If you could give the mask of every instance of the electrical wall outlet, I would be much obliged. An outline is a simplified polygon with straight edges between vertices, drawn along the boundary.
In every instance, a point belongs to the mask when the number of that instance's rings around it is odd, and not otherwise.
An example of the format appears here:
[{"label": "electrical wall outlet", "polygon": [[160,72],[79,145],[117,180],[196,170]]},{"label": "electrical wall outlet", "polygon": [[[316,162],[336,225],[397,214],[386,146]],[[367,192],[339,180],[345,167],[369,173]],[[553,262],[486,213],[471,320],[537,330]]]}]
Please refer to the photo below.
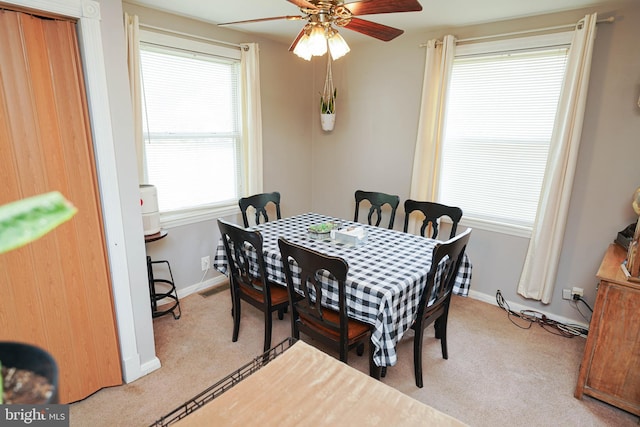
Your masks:
[{"label": "electrical wall outlet", "polygon": [[572,298],[572,290],[570,289],[563,289],[562,294],[562,298],[566,300],[571,300]]},{"label": "electrical wall outlet", "polygon": [[210,256],[206,256],[201,258],[201,267],[202,271],[205,271],[209,269],[210,267]]},{"label": "electrical wall outlet", "polygon": [[580,297],[583,296],[584,293],[583,288],[573,287],[571,291],[572,296],[575,295]]}]

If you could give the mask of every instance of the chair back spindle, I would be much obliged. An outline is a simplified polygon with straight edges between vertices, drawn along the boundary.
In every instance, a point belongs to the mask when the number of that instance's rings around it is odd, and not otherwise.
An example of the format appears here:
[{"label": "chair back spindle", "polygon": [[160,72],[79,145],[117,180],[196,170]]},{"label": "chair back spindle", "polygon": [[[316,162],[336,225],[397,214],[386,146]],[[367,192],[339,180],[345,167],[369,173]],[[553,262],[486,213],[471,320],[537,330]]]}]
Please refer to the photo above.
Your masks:
[{"label": "chair back spindle", "polygon": [[382,218],[382,207],[385,205],[389,205],[391,209],[388,228],[392,229],[394,224],[396,211],[400,201],[399,196],[378,192],[374,192],[358,190],[355,193],[355,204],[354,221],[357,222],[359,215],[359,208],[362,201],[367,200],[371,205],[368,212],[367,219],[369,225],[379,226]]},{"label": "chair back spindle", "polygon": [[440,219],[443,217],[449,217],[452,222],[449,238],[453,238],[456,234],[458,225],[463,215],[463,211],[458,207],[449,206],[433,202],[419,201],[408,199],[404,202],[405,216],[403,231],[408,233],[409,221],[412,212],[419,211],[425,216],[420,229],[421,236],[426,236],[427,227],[430,225],[432,230],[431,235],[426,237],[437,238],[439,234]]},{"label": "chair back spindle", "polygon": [[248,219],[247,211],[249,207],[253,207],[255,210],[255,225],[269,221],[267,210],[267,205],[271,203],[275,206],[277,219],[281,219],[280,202],[280,192],[273,192],[271,193],[261,193],[239,199],[238,203],[242,215],[245,228],[250,226]]}]

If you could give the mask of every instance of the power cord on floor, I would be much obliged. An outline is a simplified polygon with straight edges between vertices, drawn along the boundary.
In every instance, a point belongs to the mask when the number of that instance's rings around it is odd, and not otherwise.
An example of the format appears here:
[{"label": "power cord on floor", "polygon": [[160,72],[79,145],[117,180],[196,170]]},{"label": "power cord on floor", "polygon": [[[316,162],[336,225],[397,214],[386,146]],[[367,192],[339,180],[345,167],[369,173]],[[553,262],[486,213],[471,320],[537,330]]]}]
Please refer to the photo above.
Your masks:
[{"label": "power cord on floor", "polygon": [[[522,310],[518,312],[511,310],[507,302],[502,295],[500,290],[497,290],[496,297],[496,301],[498,306],[506,311],[511,322],[518,327],[524,329],[530,329],[533,324],[537,324],[550,333],[568,338],[572,338],[576,336],[587,336],[588,330],[578,325],[570,324],[566,324],[547,318],[545,314],[532,310]],[[516,321],[516,318],[521,320]],[[522,324],[517,323],[522,321]]]}]

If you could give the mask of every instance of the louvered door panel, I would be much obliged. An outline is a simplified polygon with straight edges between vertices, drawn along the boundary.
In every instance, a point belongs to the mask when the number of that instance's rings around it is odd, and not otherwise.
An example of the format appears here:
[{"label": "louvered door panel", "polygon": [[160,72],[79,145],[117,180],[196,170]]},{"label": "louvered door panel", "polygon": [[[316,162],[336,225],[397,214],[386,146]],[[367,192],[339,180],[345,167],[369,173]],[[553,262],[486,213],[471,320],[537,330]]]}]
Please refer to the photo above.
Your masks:
[{"label": "louvered door panel", "polygon": [[0,203],[54,190],[61,191],[78,209],[78,215],[34,243],[0,256],[0,293],[2,300],[0,307],[0,340],[12,340],[36,344],[48,350],[59,364],[61,404],[79,400],[106,386],[121,384],[122,379],[115,318],[91,136],[83,78],[74,22],[39,18],[19,12],[0,11],[0,138],[0,178],[4,187],[0,193]]}]

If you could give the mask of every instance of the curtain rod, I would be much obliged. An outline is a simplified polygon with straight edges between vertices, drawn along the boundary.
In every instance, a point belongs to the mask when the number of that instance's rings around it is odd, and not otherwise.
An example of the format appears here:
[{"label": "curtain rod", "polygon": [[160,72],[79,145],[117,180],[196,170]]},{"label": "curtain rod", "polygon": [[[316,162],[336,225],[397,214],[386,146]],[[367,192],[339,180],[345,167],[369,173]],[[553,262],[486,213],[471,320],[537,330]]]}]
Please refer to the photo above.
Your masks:
[{"label": "curtain rod", "polygon": [[[549,27],[505,33],[485,36],[472,37],[470,38],[456,40],[456,44],[458,43],[476,41],[495,38],[507,37],[516,35],[520,35],[532,33],[551,31],[571,28],[576,26],[578,24],[567,24],[563,25]],[[606,18],[596,21],[596,24],[607,23],[612,23],[615,21],[615,17],[611,16],[611,17]],[[426,47],[428,43],[421,43],[418,47]],[[442,42],[438,40],[437,44]]]},{"label": "curtain rod", "polygon": [[233,47],[239,49],[246,49],[242,44],[238,44],[234,43],[217,40],[210,38],[202,36],[195,35],[183,32],[150,25],[147,24],[139,23],[140,28],[158,31],[172,34],[191,38],[222,45]]}]

